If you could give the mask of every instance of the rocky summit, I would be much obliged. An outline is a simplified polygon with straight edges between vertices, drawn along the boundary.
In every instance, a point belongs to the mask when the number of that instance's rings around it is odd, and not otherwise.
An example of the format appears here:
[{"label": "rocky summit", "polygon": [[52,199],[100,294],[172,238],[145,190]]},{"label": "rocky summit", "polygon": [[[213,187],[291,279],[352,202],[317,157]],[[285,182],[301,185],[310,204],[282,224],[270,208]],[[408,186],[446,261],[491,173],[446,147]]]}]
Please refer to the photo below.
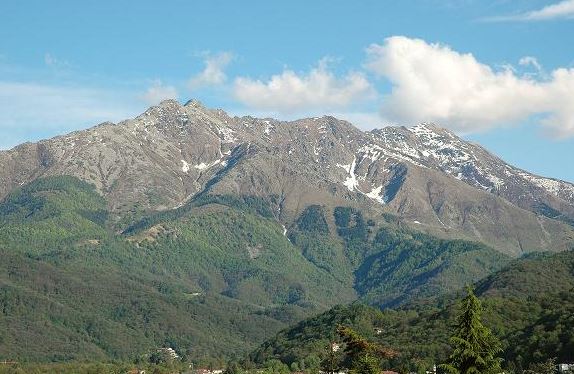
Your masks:
[{"label": "rocky summit", "polygon": [[538,176],[510,165],[478,145],[465,141],[437,125],[424,123],[409,127],[387,127],[366,132],[345,121],[328,116],[290,121],[230,116],[221,110],[212,110],[193,100],[183,105],[173,100],[167,100],[136,117],[117,124],[106,122],[89,129],[33,143],[26,143],[0,153],[0,199],[15,188],[45,176],[70,175],[92,184],[106,200],[117,230],[125,230],[132,219],[154,212],[172,210],[184,205],[200,195],[245,195],[256,196],[273,202],[273,215],[288,231],[306,207],[317,204],[331,209],[339,205],[350,205],[365,211],[373,220],[385,213],[394,215],[406,226],[441,237],[467,239],[483,242],[508,255],[517,256],[530,251],[564,249],[574,237],[574,184]]}]

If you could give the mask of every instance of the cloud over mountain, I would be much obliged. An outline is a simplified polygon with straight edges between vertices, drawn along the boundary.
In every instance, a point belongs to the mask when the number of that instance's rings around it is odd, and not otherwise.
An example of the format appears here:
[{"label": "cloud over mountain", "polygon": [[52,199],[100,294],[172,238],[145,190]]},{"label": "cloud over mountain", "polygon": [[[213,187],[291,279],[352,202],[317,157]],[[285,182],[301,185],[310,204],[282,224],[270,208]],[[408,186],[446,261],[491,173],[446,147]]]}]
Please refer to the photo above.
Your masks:
[{"label": "cloud over mountain", "polygon": [[152,85],[146,91],[143,96],[143,100],[150,105],[154,105],[159,103],[164,100],[169,99],[175,99],[179,96],[177,90],[174,86],[165,85],[159,80],[155,80]]},{"label": "cloud over mountain", "polygon": [[229,52],[220,52],[213,55],[207,54],[204,59],[205,69],[194,76],[189,80],[188,85],[189,89],[194,90],[209,86],[214,86],[222,84],[226,81],[227,77],[224,69],[230,64],[233,59],[233,54]]},{"label": "cloud over mountain", "polygon": [[386,39],[383,44],[372,44],[367,50],[368,59],[366,66],[372,73],[391,82],[393,90],[383,98],[381,110],[383,117],[402,123],[415,123],[421,121],[433,121],[443,123],[455,131],[472,132],[523,121],[534,115],[541,116],[540,122],[553,136],[562,137],[574,135],[574,98],[571,94],[574,90],[574,69],[559,68],[551,72],[547,80],[529,75],[520,76],[511,69],[495,70],[490,66],[479,61],[471,54],[460,53],[445,45],[428,43],[424,40],[395,36]]},{"label": "cloud over mountain", "polygon": [[364,74],[360,72],[350,72],[341,77],[337,77],[329,68],[327,59],[322,59],[317,66],[306,73],[299,73],[286,68],[282,73],[274,75],[266,81],[258,80],[246,77],[237,77],[233,86],[233,95],[238,101],[247,106],[259,110],[276,111],[280,113],[289,114],[304,111],[323,111],[343,109],[354,103],[373,97],[374,89]]}]

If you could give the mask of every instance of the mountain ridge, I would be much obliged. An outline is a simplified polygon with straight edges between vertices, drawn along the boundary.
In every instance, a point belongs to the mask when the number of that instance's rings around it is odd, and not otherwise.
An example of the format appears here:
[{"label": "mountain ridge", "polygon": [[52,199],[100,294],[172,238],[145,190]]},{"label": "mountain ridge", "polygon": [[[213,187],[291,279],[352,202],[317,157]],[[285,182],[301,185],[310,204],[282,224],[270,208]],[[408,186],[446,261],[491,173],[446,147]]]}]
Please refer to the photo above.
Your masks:
[{"label": "mountain ridge", "polygon": [[219,109],[208,109],[195,99],[183,105],[174,100],[168,100],[150,108],[137,117],[114,124],[105,122],[94,127],[34,143],[26,143],[7,151],[0,152],[0,198],[19,185],[27,183],[41,176],[72,175],[93,184],[106,199],[119,230],[125,229],[126,223],[150,212],[174,209],[185,204],[200,193],[251,195],[264,197],[279,196],[281,203],[275,216],[288,228],[307,205],[318,203],[333,206],[351,203],[373,212],[374,217],[386,211],[402,218],[407,224],[434,235],[482,241],[514,256],[534,250],[561,249],[574,237],[574,185],[563,181],[539,177],[507,164],[481,147],[465,142],[449,131],[432,124],[422,124],[412,127],[390,127],[364,132],[347,122],[328,116],[286,121],[248,117],[231,117]]},{"label": "mountain ridge", "polygon": [[[9,261],[0,263],[0,308],[6,333],[0,340],[0,354],[20,359],[55,360],[130,358],[160,346],[170,346],[182,354],[213,359],[243,354],[282,328],[340,303],[357,300],[381,307],[395,307],[434,295],[456,291],[465,284],[483,279],[518,257],[537,251],[558,252],[572,247],[574,228],[568,224],[569,199],[548,193],[512,174],[504,182],[507,188],[489,189],[482,174],[470,171],[506,168],[499,159],[467,144],[449,132],[428,125],[363,132],[348,122],[327,116],[287,122],[249,117],[230,117],[222,110],[210,110],[193,100],[185,106],[169,100],[119,124],[104,123],[92,128],[36,143],[26,143],[0,155],[0,250]],[[533,203],[537,201],[547,205],[543,212]],[[133,339],[134,344],[126,346],[121,339]],[[60,347],[69,354],[59,356]]]}]

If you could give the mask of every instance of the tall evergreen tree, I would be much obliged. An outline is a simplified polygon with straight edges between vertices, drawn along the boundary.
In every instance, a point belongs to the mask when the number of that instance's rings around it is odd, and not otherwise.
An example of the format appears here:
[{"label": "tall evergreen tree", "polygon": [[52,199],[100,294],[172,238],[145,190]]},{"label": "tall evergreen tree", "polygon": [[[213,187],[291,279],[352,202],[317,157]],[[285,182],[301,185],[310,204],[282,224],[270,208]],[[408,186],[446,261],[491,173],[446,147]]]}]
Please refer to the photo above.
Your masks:
[{"label": "tall evergreen tree", "polygon": [[467,287],[467,296],[461,301],[460,308],[460,313],[457,319],[456,329],[455,333],[451,338],[451,344],[454,349],[446,364],[440,366],[446,371],[453,374],[496,374],[502,372],[500,364],[502,359],[496,356],[502,351],[500,342],[487,327],[482,324],[481,319],[482,307],[480,301],[474,294],[471,288]]}]

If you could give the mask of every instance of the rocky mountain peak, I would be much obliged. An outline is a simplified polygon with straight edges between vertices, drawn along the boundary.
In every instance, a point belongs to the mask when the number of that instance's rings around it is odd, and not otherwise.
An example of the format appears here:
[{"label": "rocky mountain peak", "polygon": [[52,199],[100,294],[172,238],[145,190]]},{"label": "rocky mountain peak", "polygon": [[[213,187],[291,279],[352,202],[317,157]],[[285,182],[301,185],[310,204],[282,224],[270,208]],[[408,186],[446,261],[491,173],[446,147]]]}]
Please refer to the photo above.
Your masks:
[{"label": "rocky mountain peak", "polygon": [[[47,175],[72,175],[93,184],[108,201],[111,210],[119,218],[138,210],[143,211],[173,209],[201,194],[252,195],[282,200],[280,218],[287,226],[307,204],[334,205],[358,205],[376,211],[390,211],[427,230],[463,234],[479,240],[487,231],[508,225],[490,215],[504,216],[495,209],[512,211],[516,216],[527,214],[532,225],[538,225],[537,230],[552,230],[537,221],[536,215],[574,224],[574,184],[536,176],[507,164],[481,147],[467,142],[435,124],[423,123],[410,128],[390,127],[364,132],[347,122],[328,116],[309,118],[293,121],[279,121],[271,118],[231,117],[222,110],[210,110],[194,99],[182,106],[177,100],[165,100],[138,116],[115,125],[107,123],[85,130],[0,152],[0,191],[3,196],[17,186]],[[546,248],[551,240],[536,244]],[[517,243],[503,243],[515,249]]]},{"label": "rocky mountain peak", "polygon": [[193,107],[206,109],[202,102],[194,98],[189,100],[183,105],[186,107]]}]

